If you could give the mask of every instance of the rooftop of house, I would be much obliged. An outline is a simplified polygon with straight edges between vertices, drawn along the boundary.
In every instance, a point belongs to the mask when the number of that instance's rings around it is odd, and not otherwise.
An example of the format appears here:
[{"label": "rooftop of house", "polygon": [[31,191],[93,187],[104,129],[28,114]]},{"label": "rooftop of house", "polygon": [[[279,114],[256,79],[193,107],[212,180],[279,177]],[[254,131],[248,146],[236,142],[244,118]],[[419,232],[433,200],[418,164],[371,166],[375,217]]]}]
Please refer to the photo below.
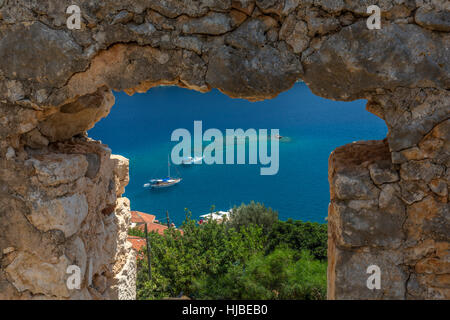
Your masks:
[{"label": "rooftop of house", "polygon": [[[144,232],[145,224],[147,225],[147,230],[149,233],[154,232],[164,236],[164,231],[169,228],[165,225],[161,224],[156,220],[156,216],[138,211],[131,211],[131,224],[137,224],[133,227],[138,229]],[[132,245],[133,249],[138,251],[147,244],[146,243],[145,239],[137,236],[128,236],[128,240]],[[183,230],[179,230],[182,234],[183,234]]]},{"label": "rooftop of house", "polygon": [[156,222],[155,220],[156,216],[138,211],[131,211],[131,222],[134,223],[152,223]]},{"label": "rooftop of house", "polygon": [[144,247],[145,247],[146,243],[145,239],[140,237],[135,236],[131,236],[129,235],[127,239],[132,245],[132,248],[138,252],[139,251]]}]

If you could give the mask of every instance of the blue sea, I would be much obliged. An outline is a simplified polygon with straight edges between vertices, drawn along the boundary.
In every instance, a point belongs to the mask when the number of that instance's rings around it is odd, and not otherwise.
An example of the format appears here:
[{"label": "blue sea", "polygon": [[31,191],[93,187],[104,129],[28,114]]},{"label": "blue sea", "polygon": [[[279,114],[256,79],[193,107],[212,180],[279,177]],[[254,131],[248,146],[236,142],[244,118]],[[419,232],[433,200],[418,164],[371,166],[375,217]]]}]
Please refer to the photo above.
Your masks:
[{"label": "blue sea", "polygon": [[[365,110],[366,101],[338,102],[314,96],[305,84],[297,83],[292,89],[271,100],[254,102],[230,98],[216,90],[204,94],[177,87],[156,87],[144,94],[127,95],[123,93],[116,93],[116,102],[109,115],[89,131],[89,136],[108,145],[114,153],[130,158],[130,181],[125,194],[131,201],[132,209],[156,215],[159,220],[165,221],[166,211],[177,226],[184,220],[186,207],[192,214],[192,218],[211,212],[212,205],[217,210],[227,210],[235,205],[252,201],[261,202],[277,211],[281,220],[291,218],[306,221],[325,222],[329,200],[329,188],[327,176],[329,154],[337,147],[358,140],[382,139],[388,134],[384,121]],[[186,128],[193,133],[194,121],[202,120],[203,131],[209,128],[218,128],[225,134],[225,129],[279,129],[282,136],[279,147],[280,162],[278,174],[271,176],[260,176],[260,165],[213,165],[171,166],[172,176],[182,176],[181,184],[168,188],[156,190],[142,187],[149,179],[166,177],[168,156],[176,142],[171,142],[171,133],[178,128]]]}]

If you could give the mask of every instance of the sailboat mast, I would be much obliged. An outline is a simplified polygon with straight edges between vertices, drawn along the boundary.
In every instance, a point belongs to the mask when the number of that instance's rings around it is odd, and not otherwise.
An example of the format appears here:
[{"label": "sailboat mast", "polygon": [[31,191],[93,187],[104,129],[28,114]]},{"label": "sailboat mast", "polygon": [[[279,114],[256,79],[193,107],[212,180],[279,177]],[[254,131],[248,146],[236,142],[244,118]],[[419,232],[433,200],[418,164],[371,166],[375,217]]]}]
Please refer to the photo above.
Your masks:
[{"label": "sailboat mast", "polygon": [[170,179],[170,160],[168,155],[168,176]]}]

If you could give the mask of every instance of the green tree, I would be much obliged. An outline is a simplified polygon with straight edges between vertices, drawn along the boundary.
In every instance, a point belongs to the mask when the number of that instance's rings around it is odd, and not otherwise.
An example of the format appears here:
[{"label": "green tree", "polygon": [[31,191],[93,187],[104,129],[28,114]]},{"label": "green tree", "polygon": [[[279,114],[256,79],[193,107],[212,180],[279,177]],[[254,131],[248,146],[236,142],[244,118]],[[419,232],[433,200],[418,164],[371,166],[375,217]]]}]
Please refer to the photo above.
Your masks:
[{"label": "green tree", "polygon": [[198,225],[188,216],[182,226],[183,236],[175,229],[166,230],[164,236],[154,233],[148,235],[151,246],[152,274],[156,275],[152,282],[157,280],[160,286],[157,293],[151,293],[153,286],[144,283],[148,282],[146,271],[148,267],[146,261],[140,261],[138,281],[138,293],[140,298],[157,298],[162,295],[171,296],[176,296],[182,293],[194,297],[196,293],[193,283],[197,278],[206,275],[213,276],[225,273],[233,265],[247,262],[254,254],[262,251],[266,240],[261,228],[257,226],[251,226],[243,228],[239,231],[228,227],[224,224],[219,224],[214,221],[204,224]]},{"label": "green tree", "polygon": [[215,277],[207,276],[201,278],[196,283],[199,297],[203,299],[296,299],[318,300],[326,298],[326,263],[316,260],[306,250],[299,254],[289,249],[277,249],[268,255],[259,254],[252,257],[246,265],[234,265],[224,274],[219,275]]},{"label": "green tree", "polygon": [[[271,219],[249,222],[242,219],[240,224],[209,222],[200,225],[195,222],[187,211],[186,219],[181,227],[183,234],[175,228],[165,229],[165,235],[150,232],[152,279],[148,279],[148,268],[145,247],[140,254],[143,259],[138,259],[137,292],[139,299],[157,299],[177,296],[181,293],[196,299],[324,299],[326,294],[326,260],[327,230],[326,225],[290,220],[285,222],[279,221],[268,223]],[[252,203],[239,208],[244,208],[242,217],[253,216],[255,212],[271,212],[270,218],[274,212],[260,204]],[[131,231],[132,234],[141,235],[136,231]],[[264,227],[271,231],[264,231]]]},{"label": "green tree", "polygon": [[327,242],[328,238],[327,231],[327,225],[323,224],[307,222],[303,222],[299,220],[295,221],[289,219],[286,221],[278,221],[272,225],[271,231],[268,235],[267,251],[268,253],[280,247],[287,247],[298,252],[305,250],[309,251],[316,259],[326,260],[327,256]]},{"label": "green tree", "polygon": [[145,238],[145,232],[137,228],[130,228],[128,231],[128,235],[133,236],[135,236]]},{"label": "green tree", "polygon": [[240,230],[241,227],[251,225],[257,225],[263,228],[263,232],[269,232],[271,229],[273,224],[278,221],[278,213],[270,208],[266,208],[263,204],[252,201],[249,205],[243,204],[238,207],[234,207],[230,215],[230,221],[228,222],[230,226],[236,228],[234,229]]}]

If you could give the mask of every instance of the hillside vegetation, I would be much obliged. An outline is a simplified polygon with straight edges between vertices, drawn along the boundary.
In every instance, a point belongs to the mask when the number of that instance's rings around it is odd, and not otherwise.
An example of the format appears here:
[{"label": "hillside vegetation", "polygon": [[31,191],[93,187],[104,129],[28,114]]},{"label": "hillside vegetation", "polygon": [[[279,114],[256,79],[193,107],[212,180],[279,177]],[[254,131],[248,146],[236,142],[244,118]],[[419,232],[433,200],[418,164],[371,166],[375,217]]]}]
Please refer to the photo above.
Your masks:
[{"label": "hillside vegetation", "polygon": [[[223,223],[211,222],[200,224],[190,218],[189,211],[181,228],[185,234],[173,228],[166,231],[164,235],[153,233],[149,234],[152,278],[148,279],[148,265],[144,248],[138,263],[137,289],[138,299],[158,299],[183,295],[196,299],[326,299],[326,273],[327,225],[323,224],[289,220],[279,222],[277,213],[261,204],[253,202],[233,209],[230,221]],[[131,230],[132,235],[142,235],[136,230]]]}]

